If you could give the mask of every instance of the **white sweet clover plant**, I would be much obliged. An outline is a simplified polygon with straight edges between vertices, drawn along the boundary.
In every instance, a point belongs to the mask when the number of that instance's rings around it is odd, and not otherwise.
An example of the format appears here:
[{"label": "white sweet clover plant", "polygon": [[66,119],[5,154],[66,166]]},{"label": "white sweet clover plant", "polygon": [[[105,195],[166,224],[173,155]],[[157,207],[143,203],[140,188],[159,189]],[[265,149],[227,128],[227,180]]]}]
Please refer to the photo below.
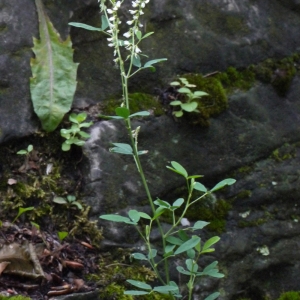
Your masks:
[{"label": "white sweet clover plant", "polygon": [[[169,261],[178,255],[186,255],[185,266],[177,266],[178,272],[188,276],[188,294],[184,297],[191,300],[196,278],[202,276],[209,276],[220,278],[225,276],[218,271],[216,260],[201,270],[197,263],[201,255],[214,251],[213,245],[219,241],[219,237],[215,236],[203,243],[197,234],[188,235],[187,232],[194,232],[203,228],[209,223],[202,221],[197,221],[191,226],[182,227],[181,224],[188,223],[185,217],[187,210],[194,204],[209,194],[235,182],[235,180],[230,178],[222,181],[209,191],[202,183],[195,181],[202,175],[188,175],[187,171],[179,163],[172,161],[168,169],[184,177],[188,190],[187,199],[179,198],[171,204],[166,201],[159,199],[153,200],[144,173],[139,157],[148,151],[138,149],[138,135],[140,127],[133,129],[131,123],[131,118],[148,116],[150,112],[144,111],[130,114],[130,103],[128,95],[128,82],[131,77],[140,71],[147,68],[155,69],[152,65],[166,60],[165,58],[150,60],[142,64],[141,56],[146,57],[140,48],[140,42],[154,33],[152,32],[142,33],[142,25],[139,18],[144,14],[143,10],[150,0],[139,0],[131,1],[132,9],[129,10],[131,17],[127,22],[127,30],[122,34],[119,27],[121,23],[119,16],[119,11],[122,5],[126,0],[121,1],[109,0],[98,0],[102,14],[101,19],[101,28],[95,27],[80,23],[70,23],[70,25],[90,30],[104,32],[107,36],[108,46],[113,49],[113,61],[119,67],[123,94],[123,104],[116,108],[116,116],[106,116],[106,118],[123,120],[129,134],[130,144],[114,142],[110,152],[133,156],[152,210],[152,216],[138,210],[129,210],[128,216],[122,216],[115,214],[99,216],[101,219],[128,224],[135,226],[145,244],[146,251],[142,253],[132,253],[134,259],[147,261],[156,274],[161,284],[160,286],[152,286],[144,282],[133,280],[126,280],[135,288],[125,291],[125,294],[136,296],[156,293],[169,294],[170,299],[181,298],[180,288],[175,282],[170,280]],[[150,234],[154,225],[158,227],[161,237],[161,246],[163,250],[163,255],[158,256],[158,252],[151,243]],[[172,217],[171,227],[166,231],[161,227],[160,216],[168,210]],[[212,300],[218,297],[220,293],[216,292],[208,296],[204,300]],[[192,200],[192,196],[195,190],[202,195]],[[148,222],[146,226],[140,227],[138,223],[140,219],[144,219],[143,223]],[[163,275],[157,268],[163,263]],[[182,213],[175,214],[176,210],[181,207]]]}]

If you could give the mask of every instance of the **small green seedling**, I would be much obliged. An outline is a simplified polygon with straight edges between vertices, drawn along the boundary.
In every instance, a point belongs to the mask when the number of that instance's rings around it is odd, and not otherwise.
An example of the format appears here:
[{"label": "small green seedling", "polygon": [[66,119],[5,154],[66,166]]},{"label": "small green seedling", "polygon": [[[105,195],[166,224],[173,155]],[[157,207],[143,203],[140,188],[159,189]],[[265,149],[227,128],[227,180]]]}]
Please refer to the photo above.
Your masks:
[{"label": "small green seedling", "polygon": [[71,206],[75,206],[80,210],[84,209],[83,208],[81,204],[77,201],[76,202],[76,197],[72,195],[68,195],[66,198],[62,197],[55,197],[52,201],[58,204],[64,204],[68,206],[69,209]]},{"label": "small green seedling", "polygon": [[29,207],[25,208],[19,207],[18,213],[17,215],[12,222],[13,225],[17,219],[24,213],[27,211],[33,210],[35,208],[33,207]]},{"label": "small green seedling", "polygon": [[27,148],[27,150],[23,149],[17,152],[18,155],[24,155],[28,156],[30,153],[31,152],[33,151],[33,145],[29,145]]},{"label": "small green seedling", "polygon": [[68,236],[68,232],[64,231],[60,232],[58,232],[58,237],[60,241],[62,241]]},{"label": "small green seedling", "polygon": [[81,130],[81,128],[88,128],[94,123],[90,122],[83,122],[87,119],[87,114],[85,113],[80,113],[76,115],[76,114],[72,113],[69,117],[69,119],[72,123],[72,124],[71,128],[67,129],[61,129],[60,133],[62,137],[63,137],[67,140],[62,144],[62,150],[65,151],[69,151],[71,147],[72,143],[78,146],[83,146],[85,143],[85,139],[87,139],[91,136],[89,134]]},{"label": "small green seedling", "polygon": [[178,81],[174,81],[170,83],[171,86],[180,87],[177,91],[180,93],[185,95],[186,97],[185,96],[186,101],[184,102],[177,100],[170,102],[170,105],[179,107],[179,110],[174,111],[173,114],[177,117],[182,117],[183,115],[183,111],[190,112],[195,112],[199,113],[198,106],[198,102],[192,100],[202,98],[200,97],[209,95],[205,92],[201,91],[196,91],[192,92],[190,88],[194,88],[197,86],[193,84],[190,84],[186,78],[179,78],[180,82]]}]

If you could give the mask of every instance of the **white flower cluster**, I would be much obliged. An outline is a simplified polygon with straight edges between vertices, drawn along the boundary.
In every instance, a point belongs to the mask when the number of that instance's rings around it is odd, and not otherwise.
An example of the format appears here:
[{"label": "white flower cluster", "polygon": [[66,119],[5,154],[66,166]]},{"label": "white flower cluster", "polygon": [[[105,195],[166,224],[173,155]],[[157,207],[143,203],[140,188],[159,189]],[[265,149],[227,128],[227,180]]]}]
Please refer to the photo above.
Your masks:
[{"label": "white flower cluster", "polygon": [[150,0],[138,0],[132,1],[132,7],[135,8],[129,11],[132,16],[132,19],[126,22],[130,27],[128,31],[122,35],[127,39],[120,44],[118,40],[118,35],[119,31],[118,26],[121,22],[118,17],[118,10],[124,0],[122,1],[110,1],[113,5],[111,9],[106,9],[108,16],[108,20],[110,25],[108,30],[106,32],[111,36],[107,39],[109,43],[108,47],[115,47],[114,56],[116,56],[117,50],[116,50],[120,45],[124,45],[127,50],[133,51],[136,56],[141,51],[134,41],[134,35],[138,30],[138,28],[143,26],[139,21],[140,15],[144,14],[143,9]]}]

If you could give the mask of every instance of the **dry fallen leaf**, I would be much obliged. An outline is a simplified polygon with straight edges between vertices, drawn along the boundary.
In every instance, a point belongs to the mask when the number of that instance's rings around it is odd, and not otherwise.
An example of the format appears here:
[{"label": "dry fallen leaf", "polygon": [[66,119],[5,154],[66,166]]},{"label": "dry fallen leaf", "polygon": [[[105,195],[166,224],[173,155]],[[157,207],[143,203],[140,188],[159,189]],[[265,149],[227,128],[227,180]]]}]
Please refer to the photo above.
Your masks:
[{"label": "dry fallen leaf", "polygon": [[9,266],[10,262],[2,261],[4,262],[0,262],[0,275],[1,275],[3,271],[4,271],[8,264]]}]

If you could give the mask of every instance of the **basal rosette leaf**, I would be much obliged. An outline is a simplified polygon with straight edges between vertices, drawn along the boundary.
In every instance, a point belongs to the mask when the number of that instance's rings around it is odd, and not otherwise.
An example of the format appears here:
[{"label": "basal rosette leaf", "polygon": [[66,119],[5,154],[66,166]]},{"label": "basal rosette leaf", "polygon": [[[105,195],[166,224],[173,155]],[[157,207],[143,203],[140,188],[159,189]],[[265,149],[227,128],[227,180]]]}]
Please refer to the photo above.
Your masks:
[{"label": "basal rosette leaf", "polygon": [[65,41],[62,41],[59,34],[55,29],[45,13],[41,0],[35,0],[38,13],[40,40],[33,38],[34,45],[33,50],[35,57],[31,59],[32,78],[30,78],[30,87],[32,100],[35,112],[41,121],[43,129],[50,132],[56,129],[65,114],[70,110],[77,83],[76,78],[78,63],[73,63],[73,52],[71,40],[69,36]]}]

